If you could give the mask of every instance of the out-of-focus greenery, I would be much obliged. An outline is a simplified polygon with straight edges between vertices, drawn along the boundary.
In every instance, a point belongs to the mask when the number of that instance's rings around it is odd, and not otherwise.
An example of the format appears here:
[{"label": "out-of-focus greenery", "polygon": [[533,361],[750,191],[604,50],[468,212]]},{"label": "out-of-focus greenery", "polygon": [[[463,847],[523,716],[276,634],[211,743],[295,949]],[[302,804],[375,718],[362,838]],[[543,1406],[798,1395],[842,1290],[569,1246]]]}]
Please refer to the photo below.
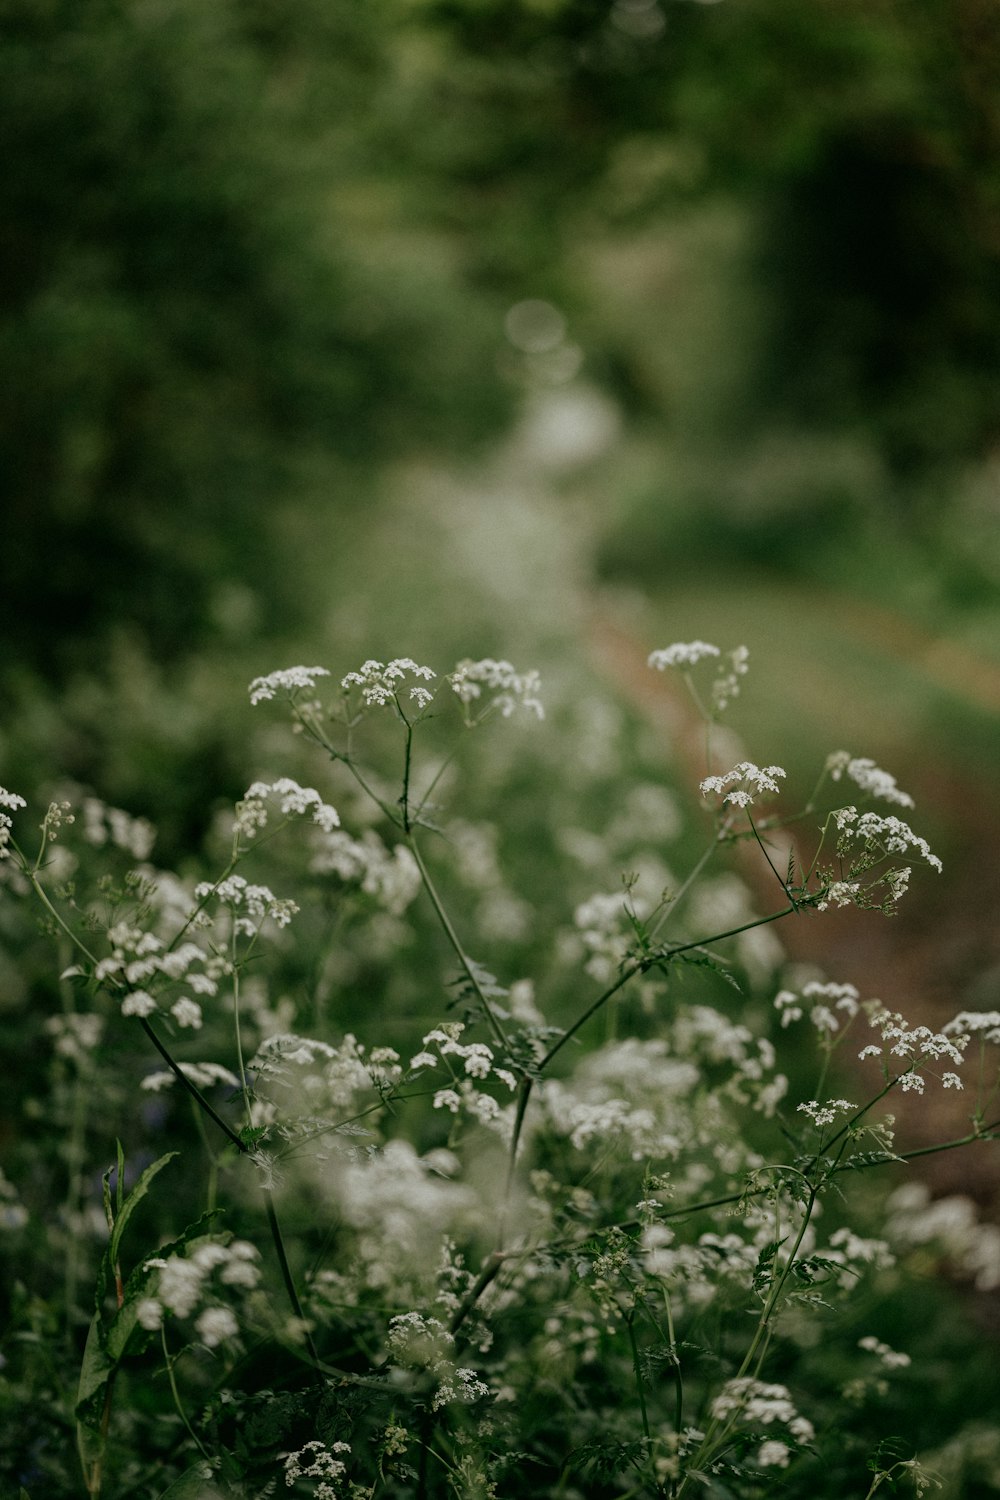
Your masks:
[{"label": "out-of-focus greenery", "polygon": [[[207,0],[141,4],[6,0],[0,138],[9,173],[0,273],[5,391],[0,421],[10,537],[0,578],[4,659],[50,671],[87,660],[112,626],[132,621],[159,660],[206,641],[282,628],[306,607],[295,562],[303,530],[330,539],[329,517],[373,504],[373,482],[399,454],[460,452],[506,422],[517,377],[540,363],[504,345],[503,311],[519,298],[549,297],[567,313],[590,379],[608,389],[652,440],[660,482],[646,480],[636,549],[632,512],[606,555],[622,571],[648,558],[659,540],[703,550],[706,510],[729,548],[761,561],[839,543],[875,514],[939,540],[934,522],[944,499],[969,481],[997,436],[994,374],[1000,354],[1000,19],[986,0],[793,5],[784,0],[708,5],[663,0],[379,0],[372,4]],[[957,586],[995,579],[995,563],[967,550]]]}]

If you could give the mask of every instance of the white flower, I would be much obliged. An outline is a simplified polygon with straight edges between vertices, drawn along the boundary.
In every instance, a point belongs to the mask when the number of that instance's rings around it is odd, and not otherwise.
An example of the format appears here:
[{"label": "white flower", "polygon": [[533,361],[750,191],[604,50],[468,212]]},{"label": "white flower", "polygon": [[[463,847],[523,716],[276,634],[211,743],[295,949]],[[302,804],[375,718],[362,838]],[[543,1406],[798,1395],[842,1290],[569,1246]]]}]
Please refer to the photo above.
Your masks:
[{"label": "white flower", "polygon": [[925,840],[917,836],[907,824],[893,815],[881,816],[873,812],[859,814],[853,805],[834,811],[832,815],[842,837],[837,847],[845,850],[851,840],[858,840],[869,850],[879,850],[885,854],[905,854],[913,849],[933,868],[941,873],[942,865],[940,859],[931,852]]},{"label": "white flower", "polygon": [[156,1011],[157,1007],[156,1002],[150,994],[144,990],[135,990],[126,995],[122,1002],[121,1009],[122,1015],[145,1017]]},{"label": "white flower", "polygon": [[[382,707],[394,702],[398,703],[398,696],[407,676],[428,680],[433,680],[436,674],[428,667],[419,665],[410,658],[399,658],[391,661],[387,664],[371,659],[365,662],[359,671],[348,673],[342,680],[342,687],[347,691],[354,686],[360,687],[366,706],[371,707]],[[409,696],[421,711],[431,700],[433,696],[427,689],[410,687]]]},{"label": "white flower", "polygon": [[688,643],[675,643],[666,648],[659,649],[651,653],[648,659],[648,666],[662,671],[669,667],[687,667],[696,665],[703,657],[719,657],[721,653],[718,647],[700,640]]},{"label": "white flower", "polygon": [[943,1034],[950,1036],[972,1035],[981,1034],[983,1041],[1000,1044],[1000,1011],[982,1012],[973,1012],[963,1011],[957,1015],[942,1028]]},{"label": "white flower", "polygon": [[15,810],[26,807],[26,801],[20,796],[0,787],[0,805]]},{"label": "white flower", "polygon": [[[541,720],[544,716],[544,709],[539,697],[540,685],[540,674],[534,669],[522,674],[517,673],[509,661],[485,658],[478,661],[462,660],[447,678],[453,690],[467,710],[471,704],[482,698],[484,687],[494,695],[478,715],[479,720],[494,709],[509,718],[518,705],[533,713]],[[473,722],[467,711],[467,722]]]},{"label": "white flower", "polygon": [[325,803],[315,788],[301,786],[291,778],[283,777],[271,783],[256,781],[248,788],[243,799],[237,804],[236,830],[251,836],[267,823],[266,800],[272,796],[278,799],[281,813],[286,816],[311,814],[312,821],[328,833],[340,826],[340,818],[335,808]]},{"label": "white flower", "polygon": [[909,808],[915,807],[913,799],[899,788],[894,777],[880,768],[870,758],[852,758],[847,751],[838,751],[829,756],[825,766],[833,781],[839,781],[844,774],[869,795]]},{"label": "white flower", "polygon": [[888,1345],[880,1341],[875,1337],[870,1335],[862,1338],[858,1341],[858,1347],[867,1352],[874,1353],[886,1369],[906,1368],[912,1363],[909,1354],[895,1351]]},{"label": "white flower", "polygon": [[203,1344],[208,1348],[212,1348],[229,1338],[233,1338],[238,1333],[238,1323],[230,1309],[219,1306],[207,1308],[196,1321],[195,1328]]},{"label": "white flower", "polygon": [[[752,762],[743,761],[723,775],[706,777],[699,785],[703,797],[712,792],[719,794],[725,793],[723,801],[743,808],[752,803],[755,797],[766,792],[776,793],[780,790],[776,778],[784,778],[787,774],[784,769],[776,765],[760,768]],[[726,792],[726,788],[740,782],[746,783],[743,787]]]},{"label": "white flower", "polygon": [[144,1298],[139,1301],[136,1307],[136,1316],[141,1327],[148,1331],[156,1331],[161,1327],[163,1319],[163,1305],[154,1298]]},{"label": "white flower", "polygon": [[787,1445],[779,1440],[771,1439],[762,1444],[756,1455],[756,1463],[760,1468],[773,1467],[787,1468],[790,1460],[791,1451]]},{"label": "white flower", "polygon": [[180,1027],[185,1028],[200,1029],[202,1025],[202,1014],[201,1007],[192,999],[186,996],[178,998],[169,1009]]},{"label": "white flower", "polygon": [[263,701],[273,699],[279,691],[284,692],[293,697],[299,690],[312,688],[316,678],[330,676],[326,668],[297,666],[297,667],[275,671],[268,675],[254,679],[249,688],[251,705],[255,705]]}]

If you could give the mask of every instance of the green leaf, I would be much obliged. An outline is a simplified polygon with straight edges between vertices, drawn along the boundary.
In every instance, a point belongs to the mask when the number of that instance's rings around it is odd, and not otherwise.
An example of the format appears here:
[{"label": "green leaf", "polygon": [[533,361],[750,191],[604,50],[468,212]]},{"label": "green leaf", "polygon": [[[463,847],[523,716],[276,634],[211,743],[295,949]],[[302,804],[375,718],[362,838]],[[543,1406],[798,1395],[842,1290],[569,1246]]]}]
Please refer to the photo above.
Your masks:
[{"label": "green leaf", "polygon": [[198,1461],[187,1470],[164,1491],[159,1495],[158,1500],[225,1500],[223,1492],[211,1482],[211,1468],[204,1459]]},{"label": "green leaf", "polygon": [[78,1422],[88,1429],[97,1430],[99,1426],[99,1416],[94,1420],[95,1403],[99,1414],[102,1405],[105,1388],[115,1369],[115,1365],[106,1350],[104,1335],[99,1315],[95,1314],[91,1321],[81,1367],[75,1411]]},{"label": "green leaf", "polygon": [[147,1193],[154,1178],[163,1167],[180,1153],[173,1151],[161,1157],[144,1171],[120,1209],[112,1233],[108,1253],[109,1259],[112,1266],[118,1261],[119,1249],[124,1232],[133,1213]]}]

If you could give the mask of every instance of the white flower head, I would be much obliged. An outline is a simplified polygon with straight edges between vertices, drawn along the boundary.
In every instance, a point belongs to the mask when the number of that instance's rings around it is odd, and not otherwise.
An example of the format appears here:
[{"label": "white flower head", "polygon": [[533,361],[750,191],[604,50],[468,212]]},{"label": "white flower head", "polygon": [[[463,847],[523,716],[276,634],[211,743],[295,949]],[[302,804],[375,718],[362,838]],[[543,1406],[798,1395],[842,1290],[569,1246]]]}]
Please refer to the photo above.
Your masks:
[{"label": "white flower head", "polygon": [[433,692],[419,684],[407,683],[408,677],[430,682],[437,675],[428,667],[419,665],[410,658],[398,658],[385,663],[369,658],[358,671],[349,672],[342,680],[342,687],[346,693],[354,687],[360,688],[366,707],[376,708],[395,703],[398,707],[401,696],[409,699],[421,713],[433,699]]},{"label": "white flower head", "polygon": [[[534,669],[519,674],[509,661],[486,658],[477,661],[467,659],[458,663],[447,679],[465,709],[467,723],[477,722],[496,710],[504,717],[510,717],[519,706],[540,719],[544,718],[544,708],[539,696],[541,683],[538,671]],[[472,705],[477,706],[478,712],[472,713]]]},{"label": "white flower head", "polygon": [[871,796],[909,808],[914,808],[913,798],[899,788],[894,777],[879,767],[869,758],[855,758],[845,751],[836,751],[827,758],[826,769],[832,781],[839,781],[844,775]]},{"label": "white flower head", "polygon": [[679,642],[651,653],[648,659],[648,665],[652,668],[662,671],[669,667],[679,667],[684,668],[693,666],[706,657],[717,658],[722,654],[717,646],[700,640],[687,643]]},{"label": "white flower head", "polygon": [[275,698],[279,691],[293,699],[300,691],[313,688],[316,678],[330,676],[329,671],[321,667],[311,667],[298,666],[287,669],[281,669],[253,680],[249,687],[251,705]]},{"label": "white flower head", "polygon": [[779,791],[778,778],[784,778],[787,773],[781,766],[773,765],[762,768],[749,761],[743,761],[722,775],[706,777],[700,784],[700,790],[703,796],[708,796],[712,792],[723,796],[723,802],[744,808],[752,804],[756,797],[769,793],[773,794]]}]

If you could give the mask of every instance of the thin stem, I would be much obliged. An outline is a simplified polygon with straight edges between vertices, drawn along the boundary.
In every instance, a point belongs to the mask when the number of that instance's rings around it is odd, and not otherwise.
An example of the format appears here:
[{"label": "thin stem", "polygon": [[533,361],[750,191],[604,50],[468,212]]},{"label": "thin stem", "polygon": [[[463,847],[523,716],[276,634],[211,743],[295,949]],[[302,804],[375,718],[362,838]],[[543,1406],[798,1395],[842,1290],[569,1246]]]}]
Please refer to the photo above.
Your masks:
[{"label": "thin stem", "polygon": [[644,1436],[649,1442],[650,1436],[650,1429],[643,1385],[639,1352],[634,1327],[635,1314],[634,1309],[624,1319],[628,1335],[640,1409],[641,1421]]},{"label": "thin stem", "polygon": [[754,838],[785,895],[794,909],[798,911],[798,905],[792,896],[785,881],[776,868],[758,832],[757,828],[751,815],[748,810],[747,815],[749,824]]},{"label": "thin stem", "polygon": [[404,832],[409,836],[411,829],[411,824],[409,808],[409,793],[410,783],[413,731],[413,727],[400,708],[400,715],[406,727],[403,783],[401,799],[403,826]]},{"label": "thin stem", "polygon": [[665,904],[656,921],[649,930],[648,938],[653,941],[667,920],[674,915],[683,899],[699,877],[707,864],[719,847],[719,840],[714,837],[711,843],[698,860],[668,904]]},{"label": "thin stem", "polygon": [[487,1020],[500,1043],[506,1047],[507,1041],[506,1034],[485,993],[470,960],[465,953],[433,883],[412,831],[409,840],[409,846],[419,870],[424,888],[452,948],[481,1003]]},{"label": "thin stem", "polygon": [[175,1408],[185,1428],[204,1459],[211,1459],[212,1456],[203,1444],[192,1426],[182,1403],[174,1373],[175,1358],[170,1355],[167,1344],[165,1325],[161,1323],[160,1332],[165,1366]]},{"label": "thin stem", "polygon": [[607,988],[580,1016],[577,1020],[547,1052],[539,1065],[539,1072],[543,1071],[563,1047],[585,1024],[600,1009],[635,976],[653,967],[669,963],[673,959],[688,952],[704,948],[709,945],[758,927],[781,919],[796,912],[798,908],[793,903],[789,906],[767,916],[754,919],[724,932],[647,955],[630,963],[615,983]]},{"label": "thin stem", "polygon": [[157,1035],[146,1017],[139,1017],[140,1024],[148,1037],[182,1086],[213,1121],[242,1156],[251,1154],[250,1149],[242,1139],[217,1112],[211,1104],[192,1081],[187,1076]]},{"label": "thin stem", "polygon": [[308,1322],[305,1318],[288,1261],[277,1215],[274,1205],[272,1188],[265,1184],[262,1190],[264,1195],[266,1212],[286,1292],[294,1314],[300,1325],[313,1363],[319,1364],[319,1357]]}]

